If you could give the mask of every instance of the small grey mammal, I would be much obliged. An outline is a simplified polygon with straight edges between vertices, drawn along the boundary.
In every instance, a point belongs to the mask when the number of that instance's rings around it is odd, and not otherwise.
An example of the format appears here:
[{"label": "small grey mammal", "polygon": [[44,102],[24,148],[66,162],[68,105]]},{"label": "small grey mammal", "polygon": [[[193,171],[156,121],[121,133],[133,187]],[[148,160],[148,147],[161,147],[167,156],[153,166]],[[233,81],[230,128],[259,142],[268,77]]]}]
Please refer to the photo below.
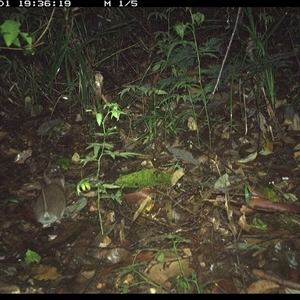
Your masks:
[{"label": "small grey mammal", "polygon": [[55,222],[59,222],[63,215],[65,210],[66,204],[66,196],[64,187],[65,181],[64,177],[60,178],[56,178],[50,179],[44,174],[46,185],[42,187],[41,192],[36,201],[34,208],[35,215],[38,222],[42,223],[44,227],[50,226],[50,224]]}]

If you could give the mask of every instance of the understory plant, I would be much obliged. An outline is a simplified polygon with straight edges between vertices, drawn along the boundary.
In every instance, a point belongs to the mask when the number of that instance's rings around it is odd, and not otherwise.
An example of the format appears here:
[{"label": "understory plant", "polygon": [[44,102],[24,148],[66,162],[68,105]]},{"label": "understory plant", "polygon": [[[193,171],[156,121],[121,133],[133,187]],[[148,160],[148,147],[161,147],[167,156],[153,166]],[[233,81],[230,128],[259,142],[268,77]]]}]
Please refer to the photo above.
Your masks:
[{"label": "understory plant", "polygon": [[[256,20],[251,7],[247,7],[245,10],[245,14],[249,22],[249,25],[244,25],[244,27],[249,36],[246,51],[251,62],[259,66],[255,76],[258,83],[259,87],[264,89],[268,100],[271,102],[273,108],[275,108],[275,98],[276,94],[275,87],[275,69],[287,66],[286,61],[287,56],[288,58],[292,54],[278,55],[271,55],[268,51],[268,43],[273,34],[283,21],[287,14],[283,14],[279,21],[275,22],[274,17],[266,13],[265,8],[259,15],[259,20]],[[259,24],[262,29],[258,29]]]},{"label": "understory plant", "polygon": [[[107,10],[103,11],[99,8],[36,8],[28,9],[23,7],[0,10],[0,49],[2,53],[0,61],[8,76],[3,74],[3,82],[13,74],[12,79],[8,80],[8,86],[13,81],[19,83],[8,87],[19,101],[18,105],[22,106],[26,97],[37,104],[45,106],[50,103],[55,107],[60,103],[65,106],[69,105],[69,110],[81,108],[83,117],[86,109],[96,109],[99,101],[95,101],[95,89],[94,85],[95,79],[95,73],[103,62],[114,57],[113,53],[127,36],[131,26],[127,16],[122,9]],[[99,16],[101,11],[101,19]]]},{"label": "understory plant", "polygon": [[[101,141],[96,141],[89,144],[86,149],[92,151],[81,160],[83,167],[89,163],[97,163],[97,173],[88,178],[83,178],[77,185],[77,193],[79,194],[83,191],[89,191],[92,187],[96,189],[99,224],[102,234],[103,232],[103,227],[100,206],[101,199],[108,198],[121,204],[122,201],[120,187],[116,185],[108,183],[100,183],[101,165],[104,158],[108,156],[113,159],[120,158],[129,158],[137,155],[136,153],[130,152],[121,152],[113,150],[114,146],[108,140],[108,138],[118,133],[115,126],[109,127],[107,124],[108,118],[114,119],[115,121],[119,121],[120,116],[125,114],[119,107],[117,103],[108,103],[103,106],[103,110],[97,112],[89,110],[87,112],[93,113],[95,117],[97,125],[100,130],[94,133],[95,139],[101,139]],[[114,191],[111,193],[108,191]]]},{"label": "understory plant", "polygon": [[[205,20],[205,16],[199,12],[194,13],[192,8],[181,8],[186,12],[189,17],[189,22],[182,22],[171,26],[170,21],[172,13],[177,9],[171,7],[164,12],[150,13],[148,19],[154,17],[162,20],[166,20],[168,27],[166,31],[157,31],[154,35],[156,42],[152,50],[156,52],[156,58],[148,69],[157,74],[155,82],[149,84],[142,82],[137,85],[130,85],[124,88],[120,93],[121,98],[129,95],[136,101],[143,99],[147,104],[146,116],[138,122],[144,122],[147,129],[147,135],[144,142],[155,141],[158,137],[158,133],[161,132],[167,136],[174,136],[185,129],[188,118],[193,117],[196,123],[198,116],[204,116],[203,124],[207,127],[208,132],[211,133],[211,121],[208,109],[208,97],[212,90],[213,84],[211,81],[204,85],[202,84],[202,68],[201,63],[204,57],[216,58],[221,50],[222,38],[214,37],[205,42],[199,43],[198,38],[198,33],[203,29],[202,25]],[[191,109],[180,112],[176,111],[176,107],[183,103],[189,105]],[[195,107],[198,103],[202,107],[196,111]],[[198,138],[199,138],[199,127],[195,126]],[[196,70],[190,75],[191,69]],[[209,143],[211,136],[209,133]]]},{"label": "understory plant", "polygon": [[[269,115],[276,124],[275,111],[276,94],[275,77],[279,69],[288,67],[291,64],[289,58],[294,54],[289,52],[281,52],[275,53],[270,51],[271,39],[278,28],[285,18],[288,13],[283,13],[279,14],[279,20],[275,20],[274,17],[267,13],[265,8],[255,8],[248,7],[243,9],[243,14],[245,16],[238,21],[238,28],[239,32],[236,36],[235,40],[237,47],[232,47],[230,57],[225,65],[221,75],[219,87],[222,91],[229,83],[230,89],[229,95],[230,103],[230,114],[232,119],[232,114],[233,98],[238,99],[241,104],[240,106],[247,110],[247,105],[252,98],[256,104],[256,109],[260,109],[262,103],[266,105]],[[216,77],[217,71],[221,69],[221,64],[211,64],[206,70],[202,70],[203,74],[213,81]],[[245,135],[247,132],[247,114],[242,110],[245,121]],[[233,120],[231,120],[231,128],[233,128]]]}]

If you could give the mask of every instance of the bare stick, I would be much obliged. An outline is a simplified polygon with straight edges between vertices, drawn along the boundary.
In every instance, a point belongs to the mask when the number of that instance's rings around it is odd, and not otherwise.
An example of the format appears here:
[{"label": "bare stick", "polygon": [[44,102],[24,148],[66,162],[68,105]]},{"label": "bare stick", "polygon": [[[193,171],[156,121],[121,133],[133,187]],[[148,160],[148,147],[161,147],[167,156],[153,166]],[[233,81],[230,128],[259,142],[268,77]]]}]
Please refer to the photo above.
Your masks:
[{"label": "bare stick", "polygon": [[223,70],[229,51],[230,48],[237,28],[237,26],[239,19],[240,14],[242,7],[239,7],[234,28],[232,34],[227,48],[226,53],[222,62],[221,68],[218,76],[216,84],[213,91],[211,95],[214,95],[217,89]]}]

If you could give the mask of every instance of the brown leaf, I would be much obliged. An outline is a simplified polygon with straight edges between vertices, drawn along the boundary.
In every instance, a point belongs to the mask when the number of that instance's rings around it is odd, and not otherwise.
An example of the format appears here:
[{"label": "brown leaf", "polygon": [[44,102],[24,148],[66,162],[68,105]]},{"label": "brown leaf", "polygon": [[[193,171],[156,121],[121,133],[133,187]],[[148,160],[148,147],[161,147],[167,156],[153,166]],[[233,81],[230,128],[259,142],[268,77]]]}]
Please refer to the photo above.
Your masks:
[{"label": "brown leaf", "polygon": [[249,201],[249,207],[253,209],[262,211],[271,212],[283,212],[296,213],[300,213],[300,206],[296,205],[292,205],[284,203],[277,203],[261,198],[254,198]]},{"label": "brown leaf", "polygon": [[144,212],[144,208],[145,210],[148,205],[148,208],[150,208],[150,211],[153,206],[153,201],[151,197],[149,196],[147,196],[140,204],[138,209],[135,213],[132,219],[132,223],[137,219],[140,214]]},{"label": "brown leaf", "polygon": [[190,249],[186,249],[184,256],[178,257],[175,253],[169,252],[170,253],[165,253],[165,257],[163,262],[159,262],[155,261],[150,262],[144,273],[148,277],[153,281],[160,285],[165,287],[170,288],[171,284],[171,279],[172,279],[181,274],[183,274],[187,277],[196,272],[190,265],[191,253]]},{"label": "brown leaf", "polygon": [[183,175],[184,177],[184,171],[181,167],[180,169],[178,169],[172,174],[171,181],[171,186],[173,187],[178,181]]},{"label": "brown leaf", "polygon": [[40,265],[40,266],[33,268],[32,267],[31,274],[32,274],[34,279],[39,280],[44,280],[42,281],[50,280],[54,280],[58,279],[62,277],[62,275],[58,273],[56,268],[52,266],[50,266]]},{"label": "brown leaf", "polygon": [[115,247],[117,248],[109,249],[100,249],[100,248],[95,250],[92,252],[92,256],[99,259],[100,261],[107,262],[114,264],[121,262],[126,261],[129,256],[130,256],[130,252],[126,249],[125,248],[121,248]]},{"label": "brown leaf", "polygon": [[137,255],[133,257],[133,260],[138,262],[142,262],[149,261],[153,256],[153,251],[145,251],[141,252]]},{"label": "brown leaf", "polygon": [[217,281],[214,287],[211,292],[213,294],[237,294],[237,291],[233,281],[232,278],[224,278],[219,281]]},{"label": "brown leaf", "polygon": [[124,194],[124,198],[130,203],[141,204],[139,203],[150,195],[157,192],[155,191],[157,190],[149,188],[145,188],[145,189],[140,190],[133,193]]},{"label": "brown leaf", "polygon": [[264,293],[265,294],[274,293],[278,292],[280,286],[276,283],[272,281],[268,280],[258,280],[252,284],[247,288],[247,292],[250,294]]},{"label": "brown leaf", "polygon": [[245,215],[246,214],[242,214],[242,215],[239,219],[238,223],[241,228],[247,232],[250,232],[251,227],[247,222]]}]

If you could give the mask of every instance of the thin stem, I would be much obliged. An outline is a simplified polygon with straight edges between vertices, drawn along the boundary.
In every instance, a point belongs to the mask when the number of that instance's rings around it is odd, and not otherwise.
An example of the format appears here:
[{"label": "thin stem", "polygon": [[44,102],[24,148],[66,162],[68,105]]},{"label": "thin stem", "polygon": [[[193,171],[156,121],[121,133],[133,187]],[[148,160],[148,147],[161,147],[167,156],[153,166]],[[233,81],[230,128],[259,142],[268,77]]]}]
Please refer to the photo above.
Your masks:
[{"label": "thin stem", "polygon": [[237,28],[237,23],[238,25],[239,18],[241,11],[241,9],[243,8],[239,7],[237,15],[235,24],[230,40],[227,48],[226,53],[222,62],[221,68],[218,76],[217,81],[214,88],[212,93],[211,96],[212,97],[215,93],[219,84],[220,80],[223,70],[225,63],[226,60],[231,46],[233,39],[234,36]]}]

